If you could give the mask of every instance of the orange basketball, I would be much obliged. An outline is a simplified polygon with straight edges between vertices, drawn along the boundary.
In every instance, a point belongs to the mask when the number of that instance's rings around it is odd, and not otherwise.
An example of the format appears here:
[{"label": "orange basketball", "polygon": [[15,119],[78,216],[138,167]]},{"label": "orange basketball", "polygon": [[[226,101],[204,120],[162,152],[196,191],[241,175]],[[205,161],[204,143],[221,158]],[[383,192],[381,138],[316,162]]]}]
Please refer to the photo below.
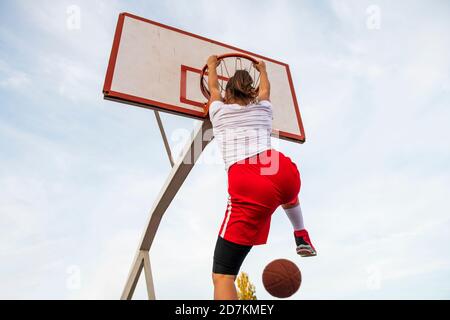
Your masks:
[{"label": "orange basketball", "polygon": [[272,262],[265,267],[262,278],[263,284],[266,290],[273,296],[279,298],[287,298],[291,296],[297,292],[300,287],[301,283],[301,273],[298,267],[292,262],[288,260],[284,259],[279,259]]}]

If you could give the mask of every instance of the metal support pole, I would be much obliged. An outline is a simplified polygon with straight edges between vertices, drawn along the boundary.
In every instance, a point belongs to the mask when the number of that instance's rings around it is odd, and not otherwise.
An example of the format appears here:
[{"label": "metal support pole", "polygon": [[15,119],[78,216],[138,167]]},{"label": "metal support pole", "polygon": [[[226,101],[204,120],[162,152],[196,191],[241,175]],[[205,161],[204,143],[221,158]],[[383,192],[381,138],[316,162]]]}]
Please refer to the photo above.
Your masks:
[{"label": "metal support pole", "polygon": [[156,298],[153,280],[151,266],[150,261],[149,252],[145,251],[142,251],[143,257],[144,271],[146,282],[147,292],[149,301],[150,300],[156,300]]},{"label": "metal support pole", "polygon": [[[140,276],[144,263],[144,255],[149,252],[162,218],[167,209],[181,187],[203,151],[213,138],[211,122],[207,119],[200,124],[194,131],[191,139],[187,144],[184,150],[181,159],[174,166],[159,194],[155,201],[150,213],[150,217],[146,227],[134,261],[126,284],[122,295],[122,299],[131,299]],[[147,279],[147,290],[150,286],[153,291],[153,281],[151,275]]]},{"label": "metal support pole", "polygon": [[124,290],[121,297],[121,300],[131,300],[139,279],[143,269],[145,274],[147,290],[148,298],[150,300],[155,300],[155,294],[152,275],[149,255],[149,251],[139,251],[136,256],[127,282]]},{"label": "metal support pole", "polygon": [[164,144],[170,163],[173,168],[175,166],[174,162],[170,147],[165,131],[163,125],[160,115],[158,111],[155,111],[155,115],[161,134]]}]

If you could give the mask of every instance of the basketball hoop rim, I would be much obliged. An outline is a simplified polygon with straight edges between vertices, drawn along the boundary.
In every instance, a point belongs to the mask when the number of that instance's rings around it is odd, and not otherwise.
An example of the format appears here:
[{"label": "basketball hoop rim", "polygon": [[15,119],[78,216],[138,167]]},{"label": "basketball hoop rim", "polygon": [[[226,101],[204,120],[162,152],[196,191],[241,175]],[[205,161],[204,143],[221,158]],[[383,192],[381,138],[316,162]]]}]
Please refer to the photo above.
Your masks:
[{"label": "basketball hoop rim", "polygon": [[[218,61],[229,58],[241,58],[246,59],[250,61],[254,64],[258,64],[258,60],[248,55],[239,53],[229,53],[227,54],[219,55],[217,58]],[[208,66],[207,64],[203,67],[202,72],[200,78],[200,87],[201,91],[204,96],[208,101],[206,106],[209,106],[210,93],[208,89],[208,88],[205,87],[204,82],[204,78],[208,70]]]}]

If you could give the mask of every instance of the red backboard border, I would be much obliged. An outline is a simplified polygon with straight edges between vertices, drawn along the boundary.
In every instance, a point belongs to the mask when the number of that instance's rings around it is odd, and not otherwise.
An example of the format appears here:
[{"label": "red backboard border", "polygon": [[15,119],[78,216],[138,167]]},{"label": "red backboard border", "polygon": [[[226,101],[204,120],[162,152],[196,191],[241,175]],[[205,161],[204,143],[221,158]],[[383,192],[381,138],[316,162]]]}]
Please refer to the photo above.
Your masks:
[{"label": "red backboard border", "polygon": [[[276,135],[280,138],[300,143],[305,143],[305,136],[303,124],[290,70],[289,65],[275,60],[213,40],[191,33],[169,26],[147,19],[128,13],[121,13],[118,20],[109,62],[103,89],[104,99],[116,101],[150,109],[155,109],[181,115],[187,115],[199,119],[203,119],[207,116],[202,112],[187,109],[174,105],[167,104],[152,100],[126,94],[120,92],[112,91],[111,89],[118,53],[120,46],[120,42],[124,24],[126,17],[139,20],[148,23],[177,32],[228,48],[228,49],[249,55],[284,66],[286,70],[295,107],[298,125],[301,133],[300,135],[293,134],[281,131],[274,131],[274,135]],[[198,102],[192,101],[193,102],[198,104]]]}]

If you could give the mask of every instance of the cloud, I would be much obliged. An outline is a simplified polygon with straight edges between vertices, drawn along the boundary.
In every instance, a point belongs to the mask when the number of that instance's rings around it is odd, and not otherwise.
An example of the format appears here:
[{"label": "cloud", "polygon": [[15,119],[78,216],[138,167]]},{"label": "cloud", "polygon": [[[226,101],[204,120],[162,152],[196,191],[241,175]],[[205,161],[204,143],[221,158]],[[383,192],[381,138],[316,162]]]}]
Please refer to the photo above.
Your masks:
[{"label": "cloud", "polygon": [[[449,257],[448,242],[449,152],[444,139],[448,136],[449,42],[444,31],[448,29],[448,11],[442,10],[443,2],[428,4],[380,1],[382,24],[379,30],[369,30],[366,25],[368,1],[333,1],[327,4],[282,2],[274,9],[269,2],[262,2],[258,8],[249,3],[230,3],[241,9],[226,15],[226,23],[217,21],[217,17],[224,17],[223,7],[206,1],[187,4],[173,1],[158,5],[120,2],[79,2],[83,21],[80,30],[67,30],[66,23],[68,2],[38,1],[33,5],[24,0],[9,11],[22,18],[21,28],[0,27],[1,35],[17,53],[0,60],[0,85],[5,103],[0,114],[1,171],[0,178],[1,260],[9,262],[2,265],[0,296],[7,298],[117,299],[120,295],[151,206],[170,169],[156,124],[147,111],[101,101],[101,88],[118,12],[129,11],[200,34],[288,62],[291,66],[309,142],[301,146],[282,141],[277,147],[298,163],[302,176],[301,198],[306,224],[320,255],[313,259],[301,259],[296,255],[291,227],[282,210],[275,212],[268,245],[254,248],[242,267],[256,285],[258,299],[271,298],[262,288],[261,273],[267,262],[282,257],[295,261],[303,272],[303,285],[293,299],[334,298],[448,298]],[[210,146],[201,162],[195,167],[163,218],[151,252],[151,257],[157,297],[164,299],[210,299],[212,295],[211,272],[212,254],[226,203],[226,175],[214,146]],[[192,121],[164,115],[169,134],[184,126],[192,130]],[[136,296],[145,299],[145,291],[141,285]],[[69,287],[79,279],[79,288]],[[23,101],[19,106],[9,100]]]},{"label": "cloud", "polygon": [[0,60],[0,87],[4,89],[20,90],[24,90],[31,85],[31,81],[30,76],[26,73],[22,71],[15,70],[4,61]]},{"label": "cloud", "polygon": [[51,57],[45,58],[42,65],[42,69],[45,70],[46,76],[52,82],[54,82],[55,89],[62,98],[65,98],[74,103],[91,102],[98,101],[99,95],[99,85],[102,81],[102,77],[94,72],[90,67],[85,64],[78,61],[68,60],[60,56],[55,56]]}]

